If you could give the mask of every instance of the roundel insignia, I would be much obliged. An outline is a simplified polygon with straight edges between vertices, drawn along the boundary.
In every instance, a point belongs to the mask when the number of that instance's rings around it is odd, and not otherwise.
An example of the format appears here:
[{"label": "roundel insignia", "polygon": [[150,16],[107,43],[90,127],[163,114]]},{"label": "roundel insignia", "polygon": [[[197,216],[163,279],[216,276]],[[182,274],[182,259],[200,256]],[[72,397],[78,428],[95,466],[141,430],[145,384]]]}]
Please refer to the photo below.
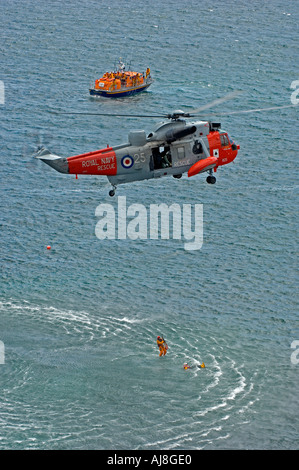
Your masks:
[{"label": "roundel insignia", "polygon": [[122,166],[127,169],[132,167],[134,163],[134,159],[129,155],[125,155],[122,159],[121,162]]}]

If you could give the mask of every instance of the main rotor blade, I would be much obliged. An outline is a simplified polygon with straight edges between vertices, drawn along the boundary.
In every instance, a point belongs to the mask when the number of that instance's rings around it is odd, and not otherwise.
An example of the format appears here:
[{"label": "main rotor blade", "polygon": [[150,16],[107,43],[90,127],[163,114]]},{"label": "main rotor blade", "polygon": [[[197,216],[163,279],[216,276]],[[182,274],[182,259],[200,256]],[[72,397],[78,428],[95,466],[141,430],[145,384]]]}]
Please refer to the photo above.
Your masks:
[{"label": "main rotor blade", "polygon": [[153,118],[167,118],[168,116],[167,114],[161,115],[156,115],[158,114],[152,115],[130,114],[115,114],[111,113],[83,112],[54,112],[54,114],[58,114],[75,115],[85,115],[102,116],[121,117],[133,117],[142,118],[146,117]]},{"label": "main rotor blade", "polygon": [[175,115],[185,117],[190,117],[195,115],[204,110],[220,104],[226,101],[230,100],[234,98],[242,92],[236,90],[220,98],[215,100],[209,103],[191,111],[187,112],[182,111],[181,114],[173,113],[148,115],[140,114],[121,114],[89,112],[57,112],[57,114],[80,115],[86,115],[120,117],[153,118],[161,118],[172,119]]},{"label": "main rotor blade", "polygon": [[265,108],[261,108],[245,110],[234,111],[226,112],[214,113],[200,115],[203,116],[220,116],[236,114],[246,114],[250,113],[266,111],[282,109],[289,108],[294,108],[298,106],[298,104],[290,104],[292,105],[287,105],[272,107]]},{"label": "main rotor blade", "polygon": [[223,103],[234,98],[243,92],[236,90],[226,95],[221,98],[215,100],[189,112],[190,115],[194,115],[199,113],[204,110]]}]

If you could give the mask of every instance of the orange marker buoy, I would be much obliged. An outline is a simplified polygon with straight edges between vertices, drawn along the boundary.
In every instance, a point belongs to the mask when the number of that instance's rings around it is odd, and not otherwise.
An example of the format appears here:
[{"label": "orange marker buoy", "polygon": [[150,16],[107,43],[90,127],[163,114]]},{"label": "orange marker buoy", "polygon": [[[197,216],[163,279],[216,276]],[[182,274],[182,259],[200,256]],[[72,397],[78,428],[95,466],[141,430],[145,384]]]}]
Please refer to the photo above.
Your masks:
[{"label": "orange marker buoy", "polygon": [[47,250],[50,250],[51,248],[51,246],[49,244],[47,247]]}]

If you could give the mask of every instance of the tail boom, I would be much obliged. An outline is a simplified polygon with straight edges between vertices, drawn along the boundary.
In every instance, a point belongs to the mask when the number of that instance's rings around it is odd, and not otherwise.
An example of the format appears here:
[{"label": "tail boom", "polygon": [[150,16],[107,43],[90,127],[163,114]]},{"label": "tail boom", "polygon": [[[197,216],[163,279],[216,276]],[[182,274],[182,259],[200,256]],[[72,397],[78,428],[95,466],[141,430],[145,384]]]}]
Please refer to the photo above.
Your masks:
[{"label": "tail boom", "polygon": [[103,175],[117,175],[117,161],[115,152],[110,146],[104,149],[73,156],[66,158],[55,155],[45,148],[41,149],[35,157],[42,161],[61,173],[78,174]]}]

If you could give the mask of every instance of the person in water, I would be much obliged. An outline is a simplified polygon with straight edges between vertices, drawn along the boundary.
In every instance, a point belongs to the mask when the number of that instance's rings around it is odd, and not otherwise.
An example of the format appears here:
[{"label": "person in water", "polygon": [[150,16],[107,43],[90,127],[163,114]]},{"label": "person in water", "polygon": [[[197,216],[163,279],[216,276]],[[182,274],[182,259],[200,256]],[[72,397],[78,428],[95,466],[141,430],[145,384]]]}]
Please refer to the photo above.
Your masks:
[{"label": "person in water", "polygon": [[165,355],[167,351],[167,345],[163,337],[158,336],[157,339],[157,344],[159,348],[160,353],[159,356]]}]

